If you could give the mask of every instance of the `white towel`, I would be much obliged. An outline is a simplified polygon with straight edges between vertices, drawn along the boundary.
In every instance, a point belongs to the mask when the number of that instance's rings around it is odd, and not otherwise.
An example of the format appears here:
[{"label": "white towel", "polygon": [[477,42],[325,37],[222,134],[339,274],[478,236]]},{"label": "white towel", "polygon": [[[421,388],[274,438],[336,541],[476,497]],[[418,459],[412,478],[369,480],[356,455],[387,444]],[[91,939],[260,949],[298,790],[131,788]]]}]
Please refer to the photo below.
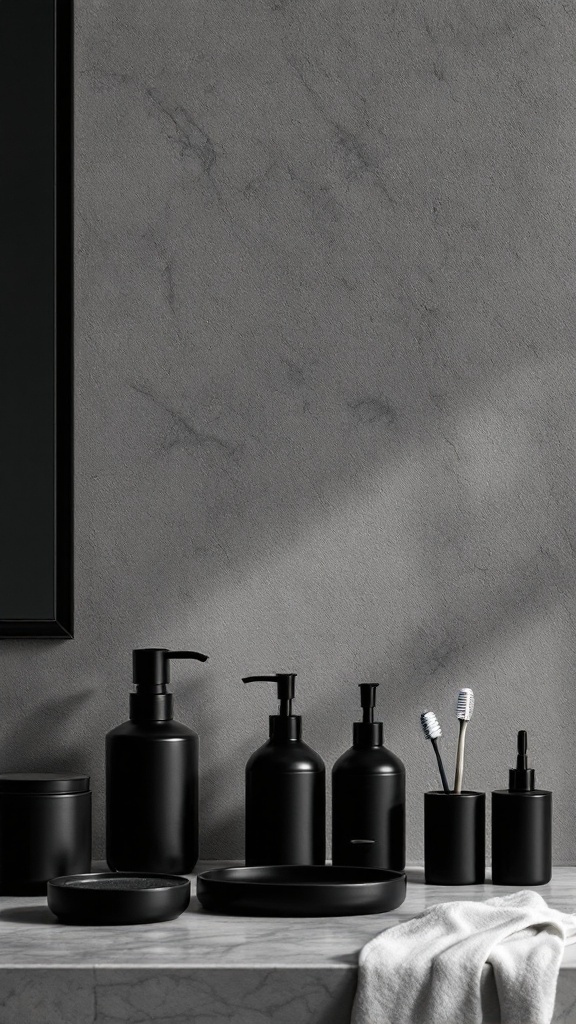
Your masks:
[{"label": "white towel", "polygon": [[457,901],[433,906],[417,917],[381,933],[365,946],[360,953],[358,983],[351,1024],[482,1024],[480,986],[482,970],[485,964],[492,964],[500,1006],[501,1024],[548,1024],[552,1019],[558,974],[565,943],[576,938],[576,916],[550,909],[540,895],[531,891],[521,891],[481,902]]}]

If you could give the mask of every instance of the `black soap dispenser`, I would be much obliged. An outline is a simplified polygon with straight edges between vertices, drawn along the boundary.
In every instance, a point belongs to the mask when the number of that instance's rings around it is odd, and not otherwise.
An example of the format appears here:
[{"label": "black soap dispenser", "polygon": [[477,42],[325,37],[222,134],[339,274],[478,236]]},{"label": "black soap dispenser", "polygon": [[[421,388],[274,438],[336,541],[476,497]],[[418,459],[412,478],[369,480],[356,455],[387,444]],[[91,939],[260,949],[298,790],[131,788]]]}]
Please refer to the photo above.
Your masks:
[{"label": "black soap dispenser", "polygon": [[198,738],[195,732],[173,720],[173,698],[167,688],[169,679],[169,659],[180,658],[207,661],[207,656],[194,652],[151,648],[133,650],[133,680],[135,689],[130,695],[130,719],[106,735],[106,852],[108,864],[112,870],[152,873],[190,873],[198,860]]},{"label": "black soap dispenser", "polygon": [[270,739],[250,757],[246,767],[245,861],[247,865],[323,865],[325,861],[325,766],[320,756],[301,740],[302,718],[292,713],[295,685],[295,673],[279,673],[271,676],[251,676],[243,679],[244,683],[263,681],[276,683],[279,703],[279,714],[270,716]]},{"label": "black soap dispenser", "polygon": [[359,684],[364,720],[353,723],[353,746],[338,759],[332,771],[332,858],[333,864],[403,871],[405,864],[405,768],[400,759],[384,746],[382,722],[374,722],[374,710],[377,684]]},{"label": "black soap dispenser", "polygon": [[509,789],[494,791],[492,795],[492,880],[494,884],[532,886],[545,884],[550,881],[552,873],[552,792],[535,789],[535,770],[528,767],[527,750],[527,731],[518,731],[517,744],[517,767],[509,770]]}]

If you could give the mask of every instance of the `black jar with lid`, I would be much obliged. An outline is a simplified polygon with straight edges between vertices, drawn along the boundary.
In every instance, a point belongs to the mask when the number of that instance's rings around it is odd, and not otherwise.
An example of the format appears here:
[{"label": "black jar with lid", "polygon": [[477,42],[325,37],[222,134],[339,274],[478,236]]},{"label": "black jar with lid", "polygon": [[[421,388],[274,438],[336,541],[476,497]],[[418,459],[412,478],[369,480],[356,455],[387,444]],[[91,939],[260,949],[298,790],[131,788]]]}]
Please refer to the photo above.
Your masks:
[{"label": "black jar with lid", "polygon": [[58,876],[90,872],[91,863],[91,797],[89,776],[62,774],[17,773],[13,774],[0,774],[0,895],[45,895],[47,880]]}]

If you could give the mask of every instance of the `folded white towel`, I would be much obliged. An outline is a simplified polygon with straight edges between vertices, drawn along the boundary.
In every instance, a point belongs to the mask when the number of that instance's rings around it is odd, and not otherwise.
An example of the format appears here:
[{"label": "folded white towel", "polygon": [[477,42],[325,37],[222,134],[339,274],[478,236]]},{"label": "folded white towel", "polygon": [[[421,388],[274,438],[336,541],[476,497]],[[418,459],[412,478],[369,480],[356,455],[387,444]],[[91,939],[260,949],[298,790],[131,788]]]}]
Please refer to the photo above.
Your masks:
[{"label": "folded white towel", "polygon": [[480,1024],[482,1017],[480,986],[482,970],[487,963],[493,966],[502,1024],[548,1024],[552,1019],[558,974],[565,943],[576,938],[576,916],[550,909],[540,895],[531,891],[521,891],[481,902],[458,901],[433,906],[417,917],[383,932],[365,946],[360,953],[358,983],[351,1024]]}]

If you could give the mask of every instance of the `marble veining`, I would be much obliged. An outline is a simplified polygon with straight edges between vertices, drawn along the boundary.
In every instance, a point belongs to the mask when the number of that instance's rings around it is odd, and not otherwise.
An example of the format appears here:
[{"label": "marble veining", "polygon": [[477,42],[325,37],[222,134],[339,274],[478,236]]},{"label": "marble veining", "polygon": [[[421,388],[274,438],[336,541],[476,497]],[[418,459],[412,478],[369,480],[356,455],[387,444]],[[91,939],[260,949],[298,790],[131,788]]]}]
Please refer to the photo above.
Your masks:
[{"label": "marble veining", "polygon": [[[411,918],[435,903],[456,900],[485,899],[517,890],[509,887],[492,885],[456,887],[427,886],[423,882],[423,869],[411,868],[405,904],[392,913],[338,918],[265,918],[208,914],[200,906],[194,894],[188,911],[174,922],[126,928],[102,927],[64,927],[57,923],[41,898],[0,898],[0,969],[29,966],[66,968],[73,967],[157,967],[223,969],[230,967],[249,969],[342,969],[356,966],[358,950],[381,930]],[[551,883],[537,889],[552,907],[576,913],[576,868],[557,867]],[[576,969],[576,944],[566,948],[563,969]]]},{"label": "marble veining", "polygon": [[[384,928],[408,919],[436,902],[460,899],[482,899],[514,890],[490,885],[448,888],[424,885],[421,868],[410,869],[407,898],[403,906],[391,914],[340,918],[253,918],[206,914],[193,897],[189,911],[172,923],[126,928],[65,927],[58,924],[40,898],[0,898],[0,1024],[112,1024],[117,1021],[181,1024],[186,1021],[215,1024],[348,1024],[354,992],[357,957],[362,945]],[[555,1022],[576,1024],[576,946],[568,946],[559,981]],[[576,913],[576,868],[557,867],[550,884],[538,889],[552,907]],[[482,981],[484,1024],[497,1024],[495,993],[490,969],[485,968]]]}]

